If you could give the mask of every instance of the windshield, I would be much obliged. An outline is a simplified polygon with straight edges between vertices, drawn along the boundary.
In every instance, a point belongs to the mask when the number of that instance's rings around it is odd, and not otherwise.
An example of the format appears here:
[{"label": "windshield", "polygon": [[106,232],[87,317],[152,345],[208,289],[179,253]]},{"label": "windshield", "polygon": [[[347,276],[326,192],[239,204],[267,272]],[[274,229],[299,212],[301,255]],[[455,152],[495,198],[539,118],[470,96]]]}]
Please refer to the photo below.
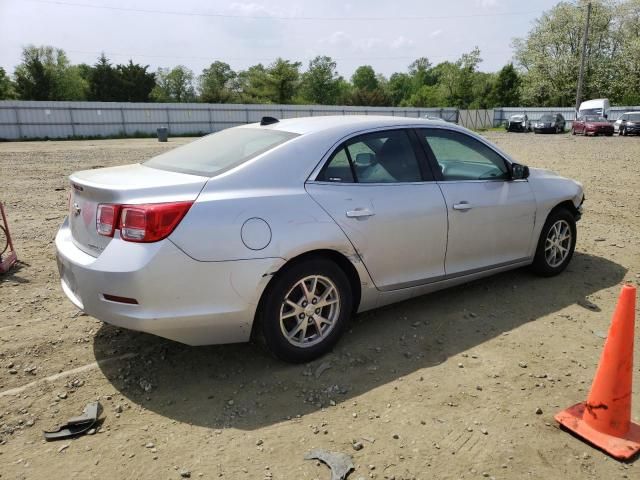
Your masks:
[{"label": "windshield", "polygon": [[293,133],[276,130],[253,128],[231,128],[208,135],[196,141],[157,156],[147,161],[144,165],[160,169],[205,176],[215,176],[277,146],[299,135]]},{"label": "windshield", "polygon": [[640,122],[640,113],[635,113],[633,114],[629,114],[628,117],[628,121],[635,122]]},{"label": "windshield", "polygon": [[519,122],[524,121],[524,117],[521,115],[514,115],[510,117],[510,120],[513,121]]},{"label": "windshield", "polygon": [[601,108],[594,108],[590,109],[581,109],[579,113],[584,116],[591,115],[597,115],[599,116],[603,114],[603,109]]},{"label": "windshield", "polygon": [[597,116],[593,115],[595,116],[587,116],[585,117],[585,121],[590,122],[607,122],[609,121],[605,118],[601,116]]},{"label": "windshield", "polygon": [[543,115],[540,119],[541,122],[551,122],[555,121],[555,120],[554,116],[550,115]]}]

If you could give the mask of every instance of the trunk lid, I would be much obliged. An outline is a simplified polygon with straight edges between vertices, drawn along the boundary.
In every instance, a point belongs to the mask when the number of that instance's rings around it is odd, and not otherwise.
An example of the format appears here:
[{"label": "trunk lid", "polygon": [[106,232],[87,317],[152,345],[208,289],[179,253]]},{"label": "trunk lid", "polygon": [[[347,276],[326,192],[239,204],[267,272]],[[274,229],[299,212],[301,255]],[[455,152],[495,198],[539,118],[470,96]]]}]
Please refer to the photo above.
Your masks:
[{"label": "trunk lid", "polygon": [[194,201],[208,180],[208,177],[179,173],[156,169],[139,164],[75,172],[69,177],[71,186],[69,221],[74,244],[87,254],[97,257],[113,238],[97,234],[96,223],[97,206],[102,203],[119,204],[137,204],[188,201]]}]

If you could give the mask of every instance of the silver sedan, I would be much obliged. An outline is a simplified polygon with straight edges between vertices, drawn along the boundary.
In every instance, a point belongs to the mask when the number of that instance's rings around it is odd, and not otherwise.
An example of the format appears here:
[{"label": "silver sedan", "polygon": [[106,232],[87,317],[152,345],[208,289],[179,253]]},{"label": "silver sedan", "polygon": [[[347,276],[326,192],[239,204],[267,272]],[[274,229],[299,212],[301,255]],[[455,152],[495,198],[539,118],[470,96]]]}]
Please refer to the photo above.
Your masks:
[{"label": "silver sedan", "polygon": [[241,342],[260,337],[275,356],[290,362],[308,361],[332,349],[353,314],[507,270],[527,266],[543,276],[560,274],[571,260],[576,241],[576,221],[580,218],[584,191],[578,182],[520,164],[478,135],[452,124],[430,120],[387,117],[329,116],[281,120],[265,117],[262,122],[224,130],[162,154],[141,164],[77,172],[70,176],[70,212],[55,239],[62,288],[74,305],[102,321],[193,345]]}]

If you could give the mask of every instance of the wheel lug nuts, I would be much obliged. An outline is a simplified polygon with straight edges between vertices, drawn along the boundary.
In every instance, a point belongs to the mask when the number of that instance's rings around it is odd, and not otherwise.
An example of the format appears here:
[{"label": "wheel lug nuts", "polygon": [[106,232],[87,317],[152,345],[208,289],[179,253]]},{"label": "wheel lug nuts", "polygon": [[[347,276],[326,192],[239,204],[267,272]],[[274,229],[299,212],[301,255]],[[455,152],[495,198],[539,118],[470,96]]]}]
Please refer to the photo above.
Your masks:
[{"label": "wheel lug nuts", "polygon": [[305,301],[302,302],[302,307],[306,307],[308,303]]},{"label": "wheel lug nuts", "polygon": [[317,303],[317,299],[314,298],[312,301],[313,304],[316,304]]},{"label": "wheel lug nuts", "polygon": [[300,319],[304,319],[305,317],[305,315],[304,314],[300,314],[299,317]]},{"label": "wheel lug nuts", "polygon": [[315,310],[315,313],[318,314],[320,313],[320,309],[319,308]]}]

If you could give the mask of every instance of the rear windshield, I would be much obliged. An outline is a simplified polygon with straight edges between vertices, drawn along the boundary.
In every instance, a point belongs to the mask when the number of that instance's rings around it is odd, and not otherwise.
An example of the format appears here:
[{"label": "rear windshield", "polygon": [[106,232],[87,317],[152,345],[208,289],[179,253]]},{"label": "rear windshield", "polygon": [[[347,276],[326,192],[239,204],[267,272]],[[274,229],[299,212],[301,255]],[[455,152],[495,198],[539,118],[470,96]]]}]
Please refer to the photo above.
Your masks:
[{"label": "rear windshield", "polygon": [[232,128],[214,133],[188,144],[174,149],[153,158],[144,163],[147,166],[165,170],[211,177],[230,169],[299,135],[298,134],[276,130],[255,128]]},{"label": "rear windshield", "polygon": [[628,121],[636,122],[640,122],[640,113],[635,113],[633,114],[629,114],[628,117]]}]

